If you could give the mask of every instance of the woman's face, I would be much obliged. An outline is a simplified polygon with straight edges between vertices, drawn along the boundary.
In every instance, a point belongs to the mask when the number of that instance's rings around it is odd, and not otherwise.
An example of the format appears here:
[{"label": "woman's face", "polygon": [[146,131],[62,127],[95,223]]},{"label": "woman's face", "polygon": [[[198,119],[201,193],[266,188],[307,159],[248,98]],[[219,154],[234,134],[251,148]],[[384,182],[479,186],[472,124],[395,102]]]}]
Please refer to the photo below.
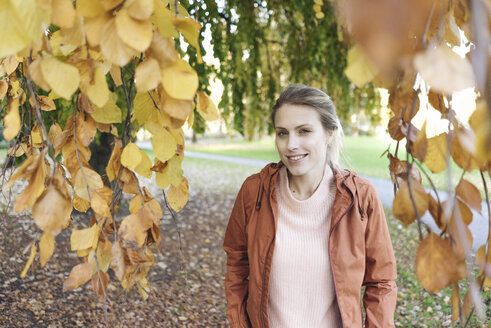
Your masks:
[{"label": "woman's face", "polygon": [[275,115],[276,146],[281,160],[286,166],[292,176],[301,176],[313,174],[318,174],[322,175],[326,161],[327,145],[331,138],[331,134],[324,129],[321,123],[320,114],[313,108],[308,106],[300,105],[285,104],[278,109]]}]

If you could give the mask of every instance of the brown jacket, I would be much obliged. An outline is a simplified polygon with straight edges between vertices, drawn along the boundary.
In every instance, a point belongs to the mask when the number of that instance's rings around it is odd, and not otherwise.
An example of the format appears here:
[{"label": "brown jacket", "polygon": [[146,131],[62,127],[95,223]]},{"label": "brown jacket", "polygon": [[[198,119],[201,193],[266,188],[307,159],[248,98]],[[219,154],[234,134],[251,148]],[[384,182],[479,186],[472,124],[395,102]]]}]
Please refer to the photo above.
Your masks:
[{"label": "brown jacket", "polygon": [[[394,327],[393,318],[396,304],[397,288],[394,281],[396,277],[396,263],[382,205],[374,187],[367,181],[348,170],[340,171],[335,170],[336,194],[332,212],[329,245],[329,250],[337,298],[344,327],[362,327],[362,315],[360,303],[361,286],[366,286],[363,301],[366,313],[365,327]],[[268,289],[274,245],[278,210],[275,188],[282,162],[268,164],[262,171],[247,178],[240,190],[233,208],[226,232],[223,246],[228,256],[225,283],[227,303],[227,314],[231,327],[269,327],[268,316]]]}]

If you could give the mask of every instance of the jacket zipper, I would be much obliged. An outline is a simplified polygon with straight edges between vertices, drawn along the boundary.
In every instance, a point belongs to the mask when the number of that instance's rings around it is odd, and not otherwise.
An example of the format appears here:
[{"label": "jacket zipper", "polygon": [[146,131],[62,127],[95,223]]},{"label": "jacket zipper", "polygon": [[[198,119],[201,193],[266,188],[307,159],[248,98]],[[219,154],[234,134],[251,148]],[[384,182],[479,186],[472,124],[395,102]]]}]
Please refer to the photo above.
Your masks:
[{"label": "jacket zipper", "polygon": [[[335,289],[336,299],[339,300],[336,280],[335,273],[333,269],[333,264],[331,254],[331,246],[330,248],[331,242],[331,236],[334,232],[337,226],[341,221],[353,207],[354,205],[354,196],[352,192],[350,191],[352,195],[353,199],[351,204],[349,207],[343,214],[333,228],[333,229],[329,237],[329,245],[328,249],[329,257],[331,268]],[[342,327],[344,327],[342,315],[341,316]],[[339,304],[338,302],[338,306],[340,310]],[[341,309],[340,312],[341,314]]]},{"label": "jacket zipper", "polygon": [[273,240],[270,244],[267,251],[264,266],[262,281],[262,291],[260,308],[261,316],[262,327],[264,328],[265,326],[265,321],[263,312],[264,300],[265,285],[266,267],[266,262],[269,256],[269,253],[272,245],[274,241],[274,237]]}]

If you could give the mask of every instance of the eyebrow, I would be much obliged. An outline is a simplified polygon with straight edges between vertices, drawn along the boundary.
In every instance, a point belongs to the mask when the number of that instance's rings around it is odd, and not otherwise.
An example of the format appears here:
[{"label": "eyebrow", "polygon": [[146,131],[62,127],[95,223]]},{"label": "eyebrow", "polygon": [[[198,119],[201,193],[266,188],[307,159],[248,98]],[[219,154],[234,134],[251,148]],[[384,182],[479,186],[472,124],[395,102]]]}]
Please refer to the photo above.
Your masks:
[{"label": "eyebrow", "polygon": [[[298,126],[297,126],[293,129],[299,129],[304,127],[313,128],[313,126],[309,124],[305,123],[307,124],[302,124]],[[276,126],[278,127],[275,127],[275,129],[281,129],[288,130],[285,128],[280,126]]]}]

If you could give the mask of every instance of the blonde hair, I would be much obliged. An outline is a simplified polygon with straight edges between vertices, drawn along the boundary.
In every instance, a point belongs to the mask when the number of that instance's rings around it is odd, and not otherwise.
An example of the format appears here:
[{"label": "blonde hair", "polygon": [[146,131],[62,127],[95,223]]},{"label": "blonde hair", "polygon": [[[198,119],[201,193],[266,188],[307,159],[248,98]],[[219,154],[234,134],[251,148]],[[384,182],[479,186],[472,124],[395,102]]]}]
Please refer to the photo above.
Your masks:
[{"label": "blonde hair", "polygon": [[339,160],[340,154],[343,147],[343,138],[344,134],[338,117],[336,113],[336,109],[330,97],[325,93],[318,89],[301,84],[292,84],[283,89],[280,95],[272,109],[272,122],[275,127],[275,116],[280,107],[287,104],[308,106],[314,108],[319,114],[321,123],[325,130],[332,134],[332,140],[328,145],[327,158],[329,165],[339,169],[341,168]]}]

